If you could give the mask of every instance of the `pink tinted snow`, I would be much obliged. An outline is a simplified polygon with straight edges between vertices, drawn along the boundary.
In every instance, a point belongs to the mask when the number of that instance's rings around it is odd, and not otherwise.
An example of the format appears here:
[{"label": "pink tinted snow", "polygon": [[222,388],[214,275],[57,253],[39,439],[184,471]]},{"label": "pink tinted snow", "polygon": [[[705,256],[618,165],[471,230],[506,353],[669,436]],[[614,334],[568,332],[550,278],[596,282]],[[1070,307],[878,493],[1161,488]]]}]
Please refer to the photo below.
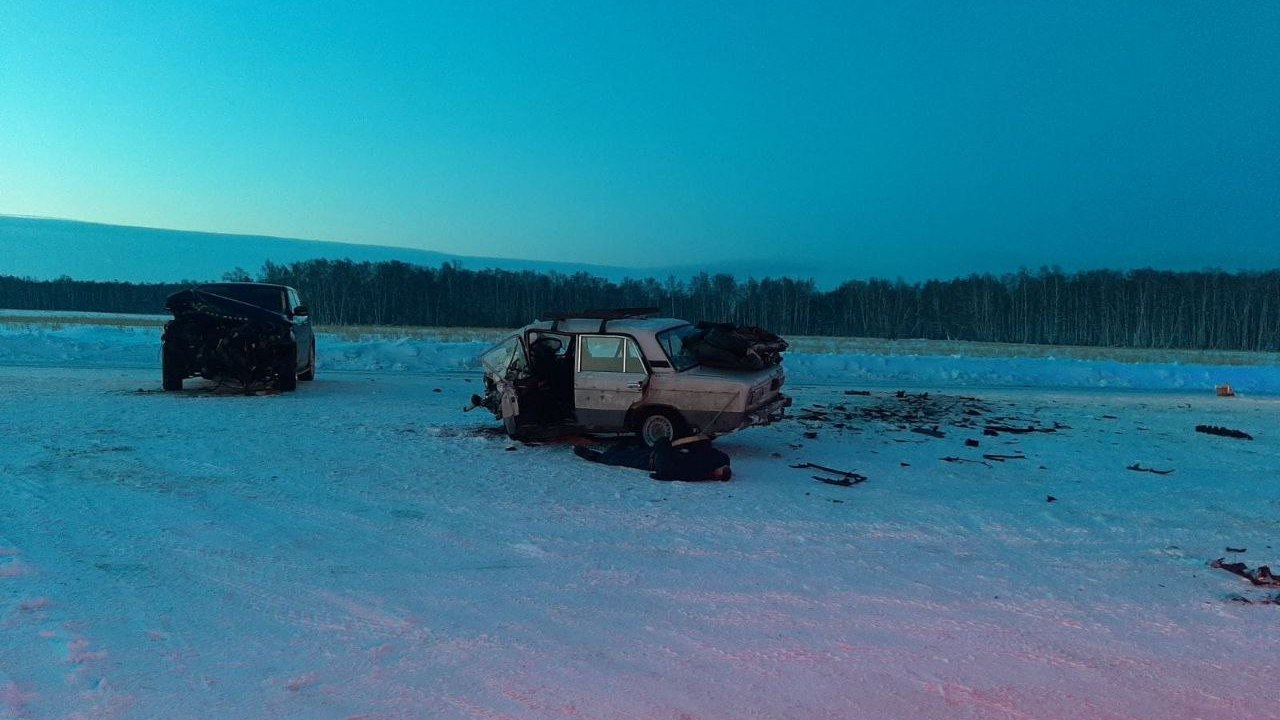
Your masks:
[{"label": "pink tinted snow", "polygon": [[374,648],[369,651],[369,658],[371,662],[380,662],[389,656],[394,652],[394,646],[389,643],[385,643]]},{"label": "pink tinted snow", "polygon": [[79,636],[68,643],[68,662],[72,664],[78,664],[105,659],[108,654],[105,650],[93,651],[89,650],[90,644],[88,640]]},{"label": "pink tinted snow", "polygon": [[0,566],[0,578],[9,578],[16,577],[28,574],[30,571],[29,567],[20,560],[14,560]]},{"label": "pink tinted snow", "polygon": [[30,600],[24,601],[19,605],[19,610],[25,612],[32,612],[46,609],[52,606],[52,601],[44,596]]},{"label": "pink tinted snow", "polygon": [[315,672],[309,672],[288,679],[285,683],[286,689],[295,692],[315,684],[317,680],[317,676]]},{"label": "pink tinted snow", "polygon": [[137,699],[131,694],[119,692],[106,678],[100,678],[95,686],[80,693],[81,700],[89,705],[90,709],[86,712],[77,712],[67,716],[72,720],[105,720],[127,716],[128,712],[137,704]]},{"label": "pink tinted snow", "polygon": [[0,706],[8,711],[8,715],[15,717],[27,717],[27,707],[39,698],[36,693],[24,690],[15,683],[9,682],[0,686]]}]

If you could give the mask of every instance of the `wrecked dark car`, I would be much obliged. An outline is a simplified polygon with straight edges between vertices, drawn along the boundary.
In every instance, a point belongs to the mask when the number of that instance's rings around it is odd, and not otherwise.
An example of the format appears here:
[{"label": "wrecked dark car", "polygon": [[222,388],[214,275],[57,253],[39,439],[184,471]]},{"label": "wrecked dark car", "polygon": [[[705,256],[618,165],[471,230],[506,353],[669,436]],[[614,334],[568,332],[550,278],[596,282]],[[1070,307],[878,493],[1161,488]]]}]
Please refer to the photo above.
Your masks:
[{"label": "wrecked dark car", "polygon": [[792,400],[780,392],[786,378],[781,363],[785,341],[757,328],[691,323],[678,319],[657,317],[657,308],[628,308],[559,314],[516,330],[480,357],[485,373],[485,395],[472,397],[473,407],[484,407],[502,422],[509,437],[526,439],[572,432],[635,433],[650,447],[662,438],[673,439],[698,434],[713,436],[780,420]]},{"label": "wrecked dark car", "polygon": [[181,391],[185,379],[195,377],[221,382],[234,382],[246,387],[269,383],[278,391],[294,391],[298,380],[314,380],[316,367],[315,339],[307,307],[301,303],[296,290],[286,286],[261,283],[215,283],[181,291],[168,297],[164,306],[175,318],[166,323],[162,338],[162,377],[164,391]]}]

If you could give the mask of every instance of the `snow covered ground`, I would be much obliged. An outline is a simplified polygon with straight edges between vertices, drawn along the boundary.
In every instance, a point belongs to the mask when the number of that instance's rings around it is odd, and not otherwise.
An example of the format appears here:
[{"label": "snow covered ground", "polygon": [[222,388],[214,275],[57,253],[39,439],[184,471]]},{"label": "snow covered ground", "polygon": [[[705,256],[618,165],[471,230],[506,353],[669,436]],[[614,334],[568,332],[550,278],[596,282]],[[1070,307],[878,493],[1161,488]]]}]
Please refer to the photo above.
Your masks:
[{"label": "snow covered ground", "polygon": [[[320,336],[320,377],[287,395],[246,395],[192,381],[182,394],[159,392],[157,328],[0,322],[0,718],[1277,718],[1278,594],[1206,565],[1215,558],[1280,566],[1280,436],[1275,435],[1280,372],[1274,365],[1121,364],[1110,361],[797,353],[787,359],[799,419],[717,440],[733,457],[735,478],[727,484],[659,483],[638,471],[588,465],[563,444],[517,445],[494,433],[491,417],[459,411],[478,383],[470,369],[483,340]],[[802,462],[859,472],[870,479],[847,488],[820,483]],[[1252,441],[1196,433],[1200,423],[1244,429]],[[1242,396],[1218,399],[1210,388],[1221,381],[1235,384]],[[895,396],[898,385],[931,391],[929,398]],[[986,424],[1045,432],[983,434]]]}]

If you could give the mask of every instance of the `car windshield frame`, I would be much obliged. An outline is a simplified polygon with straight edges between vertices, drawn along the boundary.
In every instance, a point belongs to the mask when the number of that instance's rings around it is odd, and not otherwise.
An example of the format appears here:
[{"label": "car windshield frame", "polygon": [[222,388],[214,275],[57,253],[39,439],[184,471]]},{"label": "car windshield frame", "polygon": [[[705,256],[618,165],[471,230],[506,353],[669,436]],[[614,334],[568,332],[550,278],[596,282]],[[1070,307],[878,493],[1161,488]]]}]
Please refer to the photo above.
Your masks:
[{"label": "car windshield frame", "polygon": [[500,378],[520,379],[529,375],[528,363],[523,343],[518,335],[512,335],[499,342],[480,355],[479,361],[486,371]]},{"label": "car windshield frame", "polygon": [[658,332],[655,336],[675,371],[680,372],[693,368],[700,364],[697,358],[684,347],[684,339],[697,332],[697,328],[693,325],[687,323]]}]

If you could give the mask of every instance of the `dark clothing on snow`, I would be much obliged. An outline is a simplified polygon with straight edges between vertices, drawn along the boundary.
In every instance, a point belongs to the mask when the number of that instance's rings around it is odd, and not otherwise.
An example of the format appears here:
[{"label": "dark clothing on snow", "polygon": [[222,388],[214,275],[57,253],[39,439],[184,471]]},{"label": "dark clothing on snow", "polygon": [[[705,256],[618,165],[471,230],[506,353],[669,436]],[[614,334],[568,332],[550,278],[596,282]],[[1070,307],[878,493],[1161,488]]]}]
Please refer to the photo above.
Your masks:
[{"label": "dark clothing on snow", "polygon": [[585,459],[605,464],[652,471],[650,477],[656,480],[681,481],[728,480],[730,460],[728,455],[712,447],[709,441],[696,442],[686,447],[673,447],[669,440],[661,439],[651,449],[641,444],[618,444],[602,450],[597,448],[575,447],[574,453]]},{"label": "dark clothing on snow", "polygon": [[690,481],[707,480],[728,480],[727,474],[717,477],[717,471],[724,467],[726,472],[730,464],[729,456],[723,452],[712,447],[709,440],[696,442],[686,447],[674,447],[669,440],[661,439],[655,445],[653,452],[653,479]]},{"label": "dark clothing on snow", "polygon": [[644,470],[651,470],[651,450],[642,444],[619,444],[603,449],[580,446],[574,448],[575,454],[582,458],[607,465],[627,467]]}]

